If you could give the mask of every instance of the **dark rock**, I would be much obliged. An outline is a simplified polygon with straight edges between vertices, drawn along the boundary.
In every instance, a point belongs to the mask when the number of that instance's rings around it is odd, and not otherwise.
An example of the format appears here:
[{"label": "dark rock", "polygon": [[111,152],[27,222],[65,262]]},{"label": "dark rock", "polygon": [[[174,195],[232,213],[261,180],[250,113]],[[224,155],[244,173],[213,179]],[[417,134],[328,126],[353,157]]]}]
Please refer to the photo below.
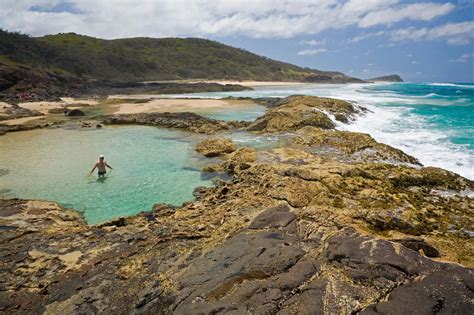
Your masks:
[{"label": "dark rock", "polygon": [[[294,266],[303,255],[304,251],[293,245],[295,239],[279,232],[258,232],[253,234],[240,234],[228,240],[224,244],[195,260],[192,265],[180,277],[180,284],[183,289],[181,293],[184,298],[177,298],[180,302],[175,311],[179,314],[186,313],[192,313],[197,311],[206,312],[217,308],[226,307],[231,304],[225,301],[219,301],[237,287],[244,286],[241,290],[246,290],[244,283],[250,285],[251,280],[261,280],[277,275]],[[212,299],[217,301],[211,304]]]},{"label": "dark rock", "polygon": [[249,227],[251,229],[277,228],[288,226],[292,221],[296,219],[296,215],[290,211],[290,207],[286,204],[281,204],[281,205],[268,209],[264,211],[256,217]]},{"label": "dark rock", "polygon": [[145,125],[149,125],[170,128],[175,128],[188,130],[193,132],[209,134],[214,133],[218,131],[225,130],[229,128],[224,122],[200,116],[194,113],[188,112],[171,113],[167,112],[163,113],[145,113],[122,115],[118,115],[104,116],[101,121],[105,124],[126,124]]},{"label": "dark rock", "polygon": [[85,113],[79,109],[73,109],[69,111],[68,110],[67,116],[85,116]]},{"label": "dark rock", "polygon": [[135,305],[136,308],[143,308],[148,304],[155,302],[160,297],[163,292],[163,288],[161,287],[160,282],[156,281],[156,282],[148,286],[144,289],[138,293],[138,300]]},{"label": "dark rock", "polygon": [[343,114],[339,113],[336,113],[334,116],[336,120],[344,123],[348,123],[349,121],[347,117]]},{"label": "dark rock", "polygon": [[473,292],[474,284],[474,275],[472,270],[468,270],[458,267],[447,266],[438,271],[423,277],[416,279],[409,283],[396,287],[389,295],[387,301],[380,302],[370,306],[361,312],[361,314],[435,314],[439,313],[444,314],[474,314]]},{"label": "dark rock", "polygon": [[423,239],[408,238],[406,239],[392,239],[391,241],[399,243],[408,248],[418,252],[418,251],[423,250],[423,253],[428,257],[435,258],[440,257],[440,254],[438,250],[433,246],[425,242]]}]

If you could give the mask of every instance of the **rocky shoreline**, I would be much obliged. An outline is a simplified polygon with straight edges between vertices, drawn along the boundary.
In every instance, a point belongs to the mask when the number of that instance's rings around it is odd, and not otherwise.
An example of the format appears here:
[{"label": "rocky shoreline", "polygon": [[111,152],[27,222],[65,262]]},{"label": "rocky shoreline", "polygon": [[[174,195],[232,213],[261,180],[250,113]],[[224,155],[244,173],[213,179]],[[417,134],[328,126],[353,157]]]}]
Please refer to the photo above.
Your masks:
[{"label": "rocky shoreline", "polygon": [[[473,313],[474,283],[474,243],[472,238],[474,199],[466,195],[474,190],[474,182],[446,170],[421,166],[417,160],[399,150],[377,142],[369,135],[335,130],[333,118],[345,123],[365,110],[343,101],[315,97],[295,96],[278,100],[267,100],[267,113],[252,123],[222,122],[201,117],[191,113],[156,113],[104,116],[96,121],[105,124],[142,124],[181,129],[211,135],[195,148],[204,156],[215,157],[202,171],[210,175],[224,173],[232,176],[227,182],[216,178],[214,187],[195,189],[196,199],[179,207],[157,204],[151,211],[93,226],[87,225],[78,214],[50,202],[19,200],[0,200],[1,253],[0,311],[8,313],[177,313],[258,313],[278,314],[309,313],[360,313],[367,314],[418,313]],[[255,134],[276,135],[285,138],[285,142],[273,149],[257,149],[236,146],[227,136],[236,130],[246,130]]]},{"label": "rocky shoreline", "polygon": [[11,104],[17,104],[21,102],[46,101],[58,101],[61,96],[77,97],[104,96],[114,94],[138,94],[142,93],[155,94],[172,94],[202,92],[237,91],[252,90],[252,88],[236,84],[224,84],[200,82],[192,83],[164,82],[137,82],[115,81],[100,79],[82,78],[68,74],[63,71],[54,71],[43,69],[39,69],[22,65],[7,64],[0,61],[0,102],[5,102]]}]

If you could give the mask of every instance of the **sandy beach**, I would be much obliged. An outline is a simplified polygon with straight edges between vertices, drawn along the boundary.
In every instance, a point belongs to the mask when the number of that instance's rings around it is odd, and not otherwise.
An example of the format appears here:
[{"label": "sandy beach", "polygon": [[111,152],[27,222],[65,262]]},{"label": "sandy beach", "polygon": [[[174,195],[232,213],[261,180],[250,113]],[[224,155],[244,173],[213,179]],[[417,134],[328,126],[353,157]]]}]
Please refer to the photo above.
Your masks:
[{"label": "sandy beach", "polygon": [[57,102],[45,102],[47,101],[39,102],[30,102],[20,103],[19,106],[27,109],[34,110],[38,111],[44,114],[47,114],[49,110],[58,108],[67,107],[70,109],[79,108],[83,105],[91,106],[99,104],[96,100],[78,100],[71,98],[61,98],[61,101]]},{"label": "sandy beach", "polygon": [[[1,124],[10,125],[19,125],[40,119],[50,121],[66,118],[62,113],[50,113],[49,110],[67,107],[69,109],[80,109],[87,112],[89,110],[98,110],[104,114],[132,114],[148,112],[182,112],[186,111],[195,112],[201,112],[210,110],[223,109],[239,106],[253,105],[254,102],[247,100],[230,100],[208,99],[193,99],[183,98],[179,99],[173,98],[154,99],[149,95],[114,95],[102,101],[93,100],[91,99],[79,100],[71,98],[63,98],[58,102],[37,102],[21,103],[18,105],[24,108],[41,112],[45,116],[35,116],[4,120],[0,122]],[[4,115],[5,110],[11,105],[0,103],[0,115]],[[134,102],[131,100],[143,100],[143,102]]]},{"label": "sandy beach", "polygon": [[225,108],[248,104],[252,104],[252,102],[242,101],[207,99],[153,99],[146,103],[124,103],[112,106],[113,108],[117,108],[116,114],[129,114],[145,112],[160,112],[189,111],[204,110],[220,108]]},{"label": "sandy beach", "polygon": [[33,120],[42,119],[44,120],[44,116],[29,116],[31,117],[26,117],[13,119],[0,121],[1,124],[13,126],[14,125],[20,125],[22,124]]}]

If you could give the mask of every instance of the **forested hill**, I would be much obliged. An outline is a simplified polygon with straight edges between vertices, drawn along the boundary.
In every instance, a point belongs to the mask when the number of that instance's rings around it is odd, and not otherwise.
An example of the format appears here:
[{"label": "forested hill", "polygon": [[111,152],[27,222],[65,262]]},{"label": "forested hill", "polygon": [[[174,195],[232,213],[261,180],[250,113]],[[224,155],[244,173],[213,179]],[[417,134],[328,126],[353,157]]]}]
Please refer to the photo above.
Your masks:
[{"label": "forested hill", "polygon": [[136,38],[109,40],[99,39],[72,33],[52,35],[36,38],[0,30],[0,62],[25,65],[40,70],[46,70],[86,78],[121,81],[169,80],[192,79],[210,79],[290,81],[322,82],[331,83],[360,82],[359,79],[348,77],[341,73],[315,70],[277,61],[210,40],[195,38]]}]

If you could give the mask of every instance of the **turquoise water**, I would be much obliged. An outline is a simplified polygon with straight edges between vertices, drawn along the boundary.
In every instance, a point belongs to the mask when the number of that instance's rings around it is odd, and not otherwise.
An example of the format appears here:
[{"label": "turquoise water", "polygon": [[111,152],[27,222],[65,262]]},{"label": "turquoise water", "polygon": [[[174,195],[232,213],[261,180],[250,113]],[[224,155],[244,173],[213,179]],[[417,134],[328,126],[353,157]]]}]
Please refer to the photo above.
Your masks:
[{"label": "turquoise water", "polygon": [[195,112],[203,116],[215,119],[226,121],[234,120],[243,121],[252,121],[265,113],[266,107],[259,105],[247,104],[249,105],[237,105],[231,108],[217,108],[210,111],[205,110],[197,111]]},{"label": "turquoise water", "polygon": [[[410,113],[414,115],[418,115],[425,118],[427,123],[434,128],[447,131],[452,142],[456,144],[465,145],[471,150],[474,150],[474,139],[473,135],[474,115],[474,84],[453,84],[443,83],[417,84],[402,83],[383,86],[375,86],[367,89],[377,93],[393,93],[398,96],[413,98],[418,101],[414,104],[408,105],[410,109]],[[396,106],[400,105],[396,102],[389,102],[389,106]]]},{"label": "turquoise water", "polygon": [[338,123],[338,129],[368,133],[379,141],[396,147],[417,158],[426,166],[438,166],[458,173],[470,179],[474,179],[474,138],[473,134],[474,118],[474,84],[454,83],[382,83],[380,84],[350,84],[342,85],[309,84],[263,87],[259,87],[252,91],[205,93],[193,94],[193,97],[204,97],[219,98],[231,96],[238,97],[284,97],[289,95],[298,94],[332,97],[351,101],[357,104],[369,108],[370,112],[347,125]]},{"label": "turquoise water", "polygon": [[[145,210],[150,210],[154,203],[164,203],[178,205],[193,199],[192,193],[195,187],[212,185],[211,181],[201,177],[199,158],[194,155],[195,142],[187,133],[150,127],[125,127],[107,128],[100,130],[40,130],[6,134],[0,138],[0,196],[51,200],[83,213],[88,223],[93,224],[106,221],[115,217],[132,215]],[[98,180],[96,174],[86,177],[100,153],[104,154],[107,162],[114,168],[104,180]]]}]

